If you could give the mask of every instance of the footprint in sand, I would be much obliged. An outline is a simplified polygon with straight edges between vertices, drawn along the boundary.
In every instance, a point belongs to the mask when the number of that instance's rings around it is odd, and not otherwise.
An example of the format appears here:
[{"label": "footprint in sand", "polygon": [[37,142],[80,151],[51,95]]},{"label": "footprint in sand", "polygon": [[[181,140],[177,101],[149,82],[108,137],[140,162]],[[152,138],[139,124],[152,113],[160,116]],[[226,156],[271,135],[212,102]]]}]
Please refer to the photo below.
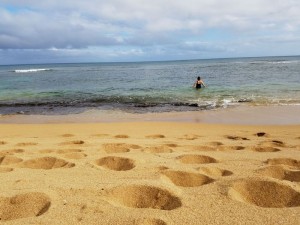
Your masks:
[{"label": "footprint in sand", "polygon": [[201,136],[194,134],[186,134],[181,138],[179,139],[190,140],[195,140],[199,138],[200,136],[201,138]]},{"label": "footprint in sand", "polygon": [[257,170],[256,172],[261,175],[270,177],[281,180],[287,180],[293,182],[300,182],[300,172],[299,170],[295,171],[289,170],[284,169],[282,166],[270,166],[262,169]]},{"label": "footprint in sand", "polygon": [[121,138],[119,139],[125,138],[123,139],[128,138],[130,137],[127,135],[119,134],[121,135],[116,135],[113,137],[117,138]]},{"label": "footprint in sand", "polygon": [[8,143],[4,141],[0,141],[0,145],[4,145]]},{"label": "footprint in sand", "polygon": [[274,159],[269,159],[266,161],[264,162],[267,163],[269,165],[283,165],[291,167],[298,169],[300,169],[300,160],[298,160],[290,158],[272,158]]},{"label": "footprint in sand", "polygon": [[58,154],[75,153],[78,153],[84,151],[80,149],[61,149],[56,151]]},{"label": "footprint in sand", "polygon": [[270,181],[246,179],[244,180],[235,181],[229,189],[227,194],[234,200],[251,204],[253,204],[260,207],[273,208],[296,207],[300,206],[300,193],[296,191],[290,187]]},{"label": "footprint in sand", "polygon": [[182,204],[180,199],[171,193],[167,190],[158,187],[142,185],[131,185],[127,186],[117,187],[110,191],[108,195],[113,201],[117,202],[122,205],[129,207],[136,208],[150,208],[164,210],[172,210],[177,208],[181,206]]},{"label": "footprint in sand", "polygon": [[76,140],[72,141],[69,141],[60,143],[60,145],[81,145],[85,144],[85,142],[81,140]]},{"label": "footprint in sand", "polygon": [[56,151],[55,150],[45,149],[41,150],[40,149],[39,153],[46,154],[52,153]]},{"label": "footprint in sand", "polygon": [[70,168],[75,166],[75,164],[73,163],[68,162],[64,160],[55,158],[56,157],[41,157],[43,158],[38,158],[24,161],[21,165],[21,167],[25,168],[36,169],[44,169],[46,170],[58,168]]},{"label": "footprint in sand", "polygon": [[251,150],[257,152],[276,152],[280,151],[280,149],[272,147],[252,147]]},{"label": "footprint in sand", "polygon": [[22,143],[17,143],[16,146],[24,147],[27,146],[33,146],[38,145],[38,143],[32,142],[24,142]]},{"label": "footprint in sand", "polygon": [[165,135],[159,134],[154,134],[152,135],[147,135],[146,138],[156,139],[165,138]]},{"label": "footprint in sand", "polygon": [[269,137],[269,135],[264,132],[259,132],[253,135],[256,135],[254,136],[261,137]]},{"label": "footprint in sand", "polygon": [[211,157],[203,155],[181,155],[183,156],[178,156],[177,158],[181,163],[188,164],[201,164],[212,163],[216,163],[217,161],[217,160]]},{"label": "footprint in sand", "polygon": [[35,217],[40,216],[46,212],[47,212],[51,204],[51,201],[49,197],[45,194],[44,193],[32,192],[33,193],[28,193],[16,195],[12,197],[0,197],[0,221],[14,220],[17,219],[31,217]]},{"label": "footprint in sand", "polygon": [[217,150],[220,151],[234,151],[243,150],[246,148],[243,146],[221,146],[217,147]]},{"label": "footprint in sand", "polygon": [[133,144],[119,143],[106,143],[101,146],[103,147],[105,152],[108,153],[120,153],[129,152],[131,148],[132,149],[138,149],[142,148],[138,145]]},{"label": "footprint in sand", "polygon": [[194,173],[181,171],[167,170],[168,171],[163,171],[162,174],[169,178],[176,186],[187,187],[194,187],[199,186],[210,183],[214,180],[211,178],[201,174]]},{"label": "footprint in sand", "polygon": [[0,151],[1,156],[2,154],[5,155],[11,155],[19,153],[23,153],[25,151],[22,149],[10,149],[12,150],[8,150]]},{"label": "footprint in sand", "polygon": [[231,171],[226,170],[215,167],[202,167],[198,169],[200,173],[203,173],[209,176],[216,177],[229,176],[233,174]]},{"label": "footprint in sand", "polygon": [[251,140],[245,137],[236,136],[230,135],[226,135],[225,138],[232,140]]},{"label": "footprint in sand", "polygon": [[5,173],[13,171],[13,168],[8,168],[0,167],[0,173]]},{"label": "footprint in sand", "polygon": [[208,142],[207,145],[216,147],[224,145],[222,142],[214,141],[212,142]]},{"label": "footprint in sand", "polygon": [[109,157],[105,157],[97,160],[96,163],[98,165],[106,168],[111,170],[120,171],[124,171],[133,169],[135,166],[134,161],[130,159],[126,158],[110,156]]},{"label": "footprint in sand", "polygon": [[162,145],[163,146],[157,146],[147,147],[144,149],[143,150],[143,151],[151,153],[170,153],[174,151],[170,148],[170,147]]},{"label": "footprint in sand", "polygon": [[0,165],[7,165],[19,163],[23,161],[22,159],[12,156],[8,155],[9,156],[3,156],[1,157],[0,155]]},{"label": "footprint in sand", "polygon": [[172,143],[168,143],[166,144],[163,145],[169,147],[174,148],[179,147],[178,144]]},{"label": "footprint in sand", "polygon": [[266,141],[262,142],[259,144],[260,146],[269,147],[286,147],[286,144],[284,142],[277,140],[274,140],[270,141]]}]

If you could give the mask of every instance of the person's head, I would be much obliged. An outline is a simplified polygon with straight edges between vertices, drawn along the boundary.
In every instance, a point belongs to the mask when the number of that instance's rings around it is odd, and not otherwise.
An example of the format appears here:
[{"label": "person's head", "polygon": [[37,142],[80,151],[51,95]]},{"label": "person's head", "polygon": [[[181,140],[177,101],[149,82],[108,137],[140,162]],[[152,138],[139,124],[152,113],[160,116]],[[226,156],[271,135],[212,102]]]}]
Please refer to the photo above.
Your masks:
[{"label": "person's head", "polygon": [[201,80],[200,75],[199,77],[198,75],[197,80]]}]

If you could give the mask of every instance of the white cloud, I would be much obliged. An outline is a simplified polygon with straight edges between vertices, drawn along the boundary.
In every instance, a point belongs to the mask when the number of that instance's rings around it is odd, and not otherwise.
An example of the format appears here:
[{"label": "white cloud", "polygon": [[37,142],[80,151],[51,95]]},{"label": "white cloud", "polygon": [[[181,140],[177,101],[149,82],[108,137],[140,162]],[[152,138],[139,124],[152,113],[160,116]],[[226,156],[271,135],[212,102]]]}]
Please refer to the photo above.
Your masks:
[{"label": "white cloud", "polygon": [[[296,0],[254,0],[250,1],[230,0],[149,0],[91,0],[87,1],[77,0],[28,0],[24,1],[14,0],[0,0],[0,49],[67,49],[78,49],[78,54],[86,55],[86,49],[107,49],[103,54],[126,57],[147,55],[147,53],[164,55],[174,54],[174,48],[180,50],[181,56],[186,50],[187,56],[191,53],[196,54],[205,51],[215,52],[217,58],[220,52],[232,53],[232,49],[238,48],[238,44],[249,42],[255,47],[266,36],[270,37],[271,42],[280,39],[288,42],[292,39],[281,39],[281,35],[285,34],[289,36],[296,37],[300,35],[300,2]],[[210,40],[205,36],[213,29],[220,31]],[[223,33],[229,34],[231,40],[224,40]]]}]

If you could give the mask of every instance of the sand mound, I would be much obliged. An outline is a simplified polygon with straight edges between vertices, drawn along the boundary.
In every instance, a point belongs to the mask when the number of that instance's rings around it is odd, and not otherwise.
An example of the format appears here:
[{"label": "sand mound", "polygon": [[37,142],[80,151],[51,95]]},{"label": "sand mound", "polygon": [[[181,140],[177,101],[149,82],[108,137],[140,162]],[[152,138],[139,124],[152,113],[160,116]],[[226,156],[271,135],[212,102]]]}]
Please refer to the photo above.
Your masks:
[{"label": "sand mound", "polygon": [[145,152],[156,153],[169,153],[173,152],[173,150],[167,146],[154,146],[152,147],[148,147],[144,149]]},{"label": "sand mound", "polygon": [[96,164],[103,167],[113,170],[119,171],[123,171],[130,170],[135,167],[134,162],[133,160],[127,158],[108,156],[110,157],[105,157],[100,159],[96,161]]},{"label": "sand mound", "polygon": [[122,204],[128,207],[139,208],[149,208],[165,210],[171,210],[177,208],[181,206],[181,202],[179,198],[175,196],[168,191],[157,187],[141,185],[130,185],[132,186],[119,187],[112,190],[111,195],[113,199]]},{"label": "sand mound", "polygon": [[209,176],[218,177],[225,176],[229,176],[233,174],[231,171],[226,170],[214,167],[202,167],[204,168],[199,168],[199,172],[203,173]]},{"label": "sand mound", "polygon": [[133,224],[138,225],[167,225],[163,220],[150,218],[143,218],[145,219],[140,219],[134,222],[136,223]]},{"label": "sand mound", "polygon": [[13,168],[4,168],[0,167],[0,173],[4,173],[13,171]]},{"label": "sand mound", "polygon": [[16,195],[12,197],[0,197],[0,221],[12,220],[22,218],[37,216],[39,216],[45,213],[49,208],[51,204],[51,202],[48,196],[42,193],[28,193],[24,194]]},{"label": "sand mound", "polygon": [[176,158],[182,163],[189,164],[200,164],[213,163],[217,162],[217,160],[211,157],[203,155],[183,155]]},{"label": "sand mound", "polygon": [[75,164],[74,163],[70,163],[64,160],[55,158],[56,157],[41,157],[43,158],[38,158],[25,161],[22,163],[22,167],[26,168],[35,169],[46,169],[46,170],[50,169],[59,168],[70,168],[75,166]]},{"label": "sand mound", "polygon": [[275,152],[280,151],[280,149],[272,147],[252,147],[251,149],[252,151],[261,152]]},{"label": "sand mound", "polygon": [[262,207],[275,208],[291,207],[295,207],[300,206],[300,194],[291,188],[274,182],[268,181],[246,180],[242,180],[235,182],[229,190],[229,196],[235,200],[252,204]]},{"label": "sand mound", "polygon": [[259,174],[270,177],[275,178],[281,180],[286,180],[294,182],[300,182],[300,171],[295,171],[285,170],[283,167],[279,166],[270,166],[265,168],[264,168],[257,171]]},{"label": "sand mound", "polygon": [[204,175],[200,174],[193,173],[181,171],[177,171],[167,170],[169,171],[164,171],[163,174],[169,178],[175,185],[185,187],[191,187],[200,186],[209,183],[213,181],[212,179]]},{"label": "sand mound", "polygon": [[151,138],[156,139],[161,138],[165,138],[165,136],[161,134],[155,134],[153,135],[147,135],[146,138]]},{"label": "sand mound", "polygon": [[12,156],[5,156],[3,157],[4,156],[0,157],[0,165],[8,165],[18,163],[23,161],[22,159]]},{"label": "sand mound", "polygon": [[272,159],[268,159],[266,162],[267,164],[272,165],[284,165],[300,169],[300,161],[295,159],[287,158],[274,158]]}]

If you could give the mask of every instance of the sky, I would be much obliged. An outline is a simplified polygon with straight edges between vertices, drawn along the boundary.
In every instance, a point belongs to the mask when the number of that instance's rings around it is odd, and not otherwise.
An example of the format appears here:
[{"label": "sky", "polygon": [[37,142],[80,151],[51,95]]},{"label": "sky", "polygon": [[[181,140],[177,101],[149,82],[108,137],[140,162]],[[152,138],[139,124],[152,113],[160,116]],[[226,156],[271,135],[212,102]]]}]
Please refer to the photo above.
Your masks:
[{"label": "sky", "polygon": [[10,0],[0,0],[0,64],[57,63],[139,61],[179,60],[194,59],[271,56],[300,55],[300,0],[294,0],[169,0]]}]

